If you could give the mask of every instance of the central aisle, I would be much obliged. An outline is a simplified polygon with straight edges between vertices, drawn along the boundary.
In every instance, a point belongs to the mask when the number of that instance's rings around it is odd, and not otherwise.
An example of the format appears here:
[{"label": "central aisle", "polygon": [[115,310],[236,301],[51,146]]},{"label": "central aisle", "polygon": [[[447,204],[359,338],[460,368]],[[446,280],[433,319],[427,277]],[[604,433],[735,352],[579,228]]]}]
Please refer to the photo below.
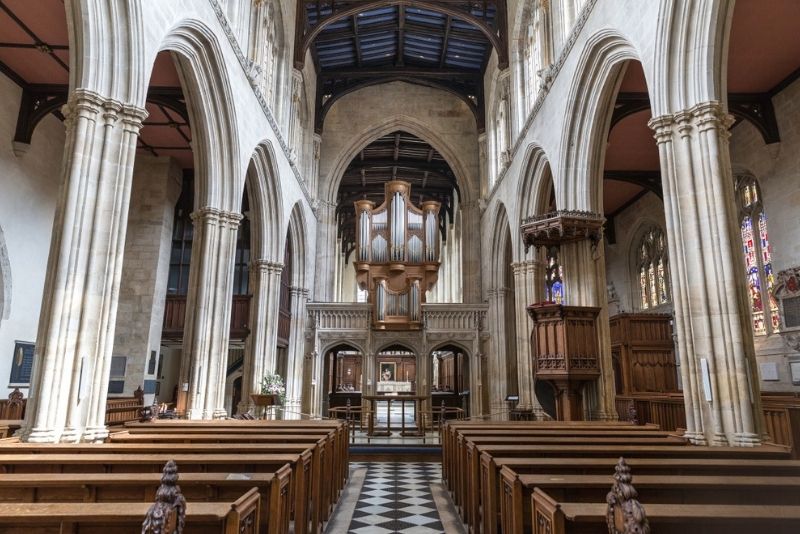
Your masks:
[{"label": "central aisle", "polygon": [[[387,534],[392,533],[415,534],[457,534],[464,531],[454,511],[452,503],[441,485],[441,464],[437,462],[351,462],[352,485],[347,491],[351,493],[351,499],[345,497],[332,523],[347,524],[347,532],[355,534]],[[357,501],[354,494],[359,491]],[[333,525],[329,524],[328,533]]]}]

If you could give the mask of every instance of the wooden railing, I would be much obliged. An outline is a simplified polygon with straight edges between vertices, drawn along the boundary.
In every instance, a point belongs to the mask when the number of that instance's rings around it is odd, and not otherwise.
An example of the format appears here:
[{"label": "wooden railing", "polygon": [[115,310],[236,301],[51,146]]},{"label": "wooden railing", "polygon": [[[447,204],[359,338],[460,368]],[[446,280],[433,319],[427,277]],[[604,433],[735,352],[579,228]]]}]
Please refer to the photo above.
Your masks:
[{"label": "wooden railing", "polygon": [[106,405],[105,425],[118,425],[126,422],[139,420],[141,416],[141,411],[144,407],[144,392],[140,386],[134,393],[133,397],[117,398],[108,398]]},{"label": "wooden railing", "polygon": [[[166,297],[162,331],[163,339],[177,340],[182,339],[186,314],[186,295],[169,295]],[[250,295],[234,295],[232,301],[230,335],[232,339],[244,339],[249,333],[249,319]]]},{"label": "wooden railing", "polygon": [[[635,419],[638,424],[654,423],[664,430],[673,431],[686,428],[685,409],[682,395],[678,393],[660,395],[651,395],[617,396],[615,402],[619,420],[630,421]],[[765,431],[769,436],[769,442],[786,447],[791,450],[795,458],[800,458],[800,396],[793,394],[780,395],[763,393],[761,401],[765,424]]]}]

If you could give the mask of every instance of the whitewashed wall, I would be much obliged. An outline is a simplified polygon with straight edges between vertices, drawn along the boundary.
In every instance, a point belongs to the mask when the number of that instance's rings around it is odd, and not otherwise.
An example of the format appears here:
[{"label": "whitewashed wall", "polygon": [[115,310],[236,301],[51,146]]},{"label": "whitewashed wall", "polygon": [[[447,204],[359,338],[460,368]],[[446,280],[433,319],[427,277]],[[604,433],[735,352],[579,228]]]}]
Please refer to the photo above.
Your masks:
[{"label": "whitewashed wall", "polygon": [[0,318],[0,394],[4,399],[8,394],[8,385],[15,341],[35,342],[51,234],[59,185],[60,169],[65,135],[63,126],[57,118],[49,115],[36,127],[28,153],[15,157],[12,147],[22,89],[0,73],[0,229],[2,229],[10,267],[10,311],[7,319]]}]

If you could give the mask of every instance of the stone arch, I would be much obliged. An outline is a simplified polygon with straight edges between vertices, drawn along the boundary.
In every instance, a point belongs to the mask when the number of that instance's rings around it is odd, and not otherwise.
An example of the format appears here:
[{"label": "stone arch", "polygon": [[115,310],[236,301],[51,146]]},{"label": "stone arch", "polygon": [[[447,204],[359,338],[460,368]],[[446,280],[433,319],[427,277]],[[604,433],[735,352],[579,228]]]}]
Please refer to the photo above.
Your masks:
[{"label": "stone arch", "polygon": [[348,165],[357,154],[367,146],[378,139],[397,130],[401,130],[416,136],[428,143],[442,155],[454,173],[462,196],[460,200],[462,205],[468,202],[477,196],[478,184],[471,180],[465,163],[458,156],[458,151],[451,147],[426,125],[412,117],[404,116],[397,116],[387,118],[368,129],[362,134],[351,142],[348,148],[341,153],[331,168],[326,185],[319,196],[332,204],[336,204],[336,197],[340,182]]},{"label": "stone arch", "polygon": [[433,345],[432,348],[428,349],[428,353],[434,352],[446,346],[454,346],[459,348],[464,351],[465,356],[471,356],[473,351],[465,345],[462,341],[454,340],[444,340]]},{"label": "stone arch", "polygon": [[378,354],[384,351],[393,346],[398,346],[403,348],[407,350],[415,355],[415,357],[420,357],[421,351],[420,347],[414,347],[414,345],[407,340],[399,339],[388,339],[378,345],[374,353]]},{"label": "stone arch", "polygon": [[[639,55],[626,37],[614,30],[602,30],[590,37],[580,54],[577,72],[566,101],[570,103],[567,108],[564,122],[565,126],[561,144],[565,148],[562,153],[563,185],[557,193],[557,204],[564,209],[575,209],[602,213],[602,170],[605,157],[606,139],[613,111],[613,102],[625,72],[626,61],[639,59]],[[652,84],[648,84],[648,91],[652,92]],[[647,78],[646,64],[642,64]]]},{"label": "stone arch", "polygon": [[[538,215],[542,215],[548,211],[550,203],[551,194],[558,195],[549,159],[544,149],[539,144],[533,143],[528,146],[522,177],[518,184],[516,197],[519,201],[518,208],[518,222],[520,226],[527,218]],[[515,238],[516,248],[515,258],[519,259],[527,255],[523,247],[521,234],[518,233]]]},{"label": "stone arch", "polygon": [[362,343],[350,339],[344,340],[337,339],[335,340],[331,340],[325,343],[322,347],[319,352],[320,354],[325,355],[329,351],[334,348],[341,346],[349,346],[354,349],[358,351],[363,355],[367,353]]},{"label": "stone arch", "polygon": [[502,287],[507,287],[512,280],[507,280],[506,273],[506,267],[504,263],[506,247],[511,246],[513,255],[513,239],[511,239],[511,232],[509,219],[505,205],[500,200],[496,204],[492,219],[490,242],[490,252],[489,259],[491,263],[489,272],[490,276],[489,287],[495,288]]},{"label": "stone arch", "polygon": [[[185,93],[191,127],[196,176],[195,204],[197,208],[207,206],[238,213],[245,178],[239,171],[239,138],[230,81],[226,70],[221,47],[217,37],[205,24],[194,20],[183,20],[173,27],[162,40],[159,50],[172,52],[178,74]],[[150,63],[151,71],[155,57]]]},{"label": "stone arch", "polygon": [[311,251],[308,246],[307,227],[301,204],[298,202],[294,206],[291,212],[286,233],[286,239],[290,243],[292,254],[292,275],[291,286],[301,288],[307,288],[307,281],[310,279],[306,271],[310,263],[307,256]]},{"label": "stone arch", "polygon": [[700,0],[696,2],[661,2],[659,9],[654,51],[655,67],[654,79],[658,82],[649,86],[663,88],[660,92],[649,95],[654,118],[686,109],[698,103],[715,100],[725,102],[727,93],[727,61],[728,41],[735,2],[721,2],[717,0]]},{"label": "stone arch", "polygon": [[261,259],[277,262],[282,261],[281,230],[284,226],[282,207],[282,194],[278,170],[275,164],[275,157],[272,145],[265,140],[257,146],[254,152],[247,171],[246,180],[250,209],[252,213],[251,220],[252,257],[257,260]]},{"label": "stone arch", "polygon": [[0,227],[0,321],[4,320],[9,318],[11,309],[12,291],[12,278],[9,258],[2,227]]}]

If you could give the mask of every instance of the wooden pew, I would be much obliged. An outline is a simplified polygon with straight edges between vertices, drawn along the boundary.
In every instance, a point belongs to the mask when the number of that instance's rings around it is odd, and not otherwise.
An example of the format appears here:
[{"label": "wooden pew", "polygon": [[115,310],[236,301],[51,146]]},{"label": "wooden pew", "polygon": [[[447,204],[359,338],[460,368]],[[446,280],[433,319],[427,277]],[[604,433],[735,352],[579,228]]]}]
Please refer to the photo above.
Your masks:
[{"label": "wooden pew", "polygon": [[547,436],[543,437],[522,435],[510,437],[504,434],[503,436],[469,436],[457,451],[458,471],[466,474],[459,479],[460,484],[454,489],[458,494],[457,502],[462,503],[463,516],[467,524],[475,528],[480,522],[479,514],[482,505],[481,500],[480,474],[481,472],[479,447],[491,450],[495,447],[511,446],[518,447],[527,454],[537,448],[540,455],[544,450],[549,452],[571,446],[620,450],[624,447],[631,448],[649,447],[658,446],[662,450],[673,448],[685,448],[687,442],[680,438],[660,438],[656,439],[636,437],[606,437],[602,435],[558,437]]},{"label": "wooden pew", "polygon": [[[636,485],[640,500],[647,503],[647,510],[654,504],[679,504],[683,503],[706,504],[791,505],[800,503],[800,476],[780,477],[750,476],[700,476],[696,475],[682,476],[641,475],[637,468]],[[507,467],[502,467],[501,472],[501,531],[505,534],[519,534],[530,531],[532,524],[525,522],[532,517],[530,508],[531,496],[535,488],[543,491],[552,499],[560,502],[589,503],[603,501],[608,491],[609,475],[574,475],[552,474],[519,475]]]},{"label": "wooden pew", "polygon": [[[74,474],[50,473],[45,476],[38,474],[0,474],[0,502],[40,503],[45,502],[120,502],[153,501],[160,482],[161,475],[154,473],[112,473]],[[180,488],[186,499],[192,502],[234,500],[254,486],[262,497],[260,522],[264,533],[275,534],[289,532],[291,468],[288,464],[274,472],[268,473],[184,473],[180,475]]]},{"label": "wooden pew", "polygon": [[[652,531],[658,534],[685,534],[689,533],[716,534],[751,534],[755,532],[768,532],[772,534],[796,534],[800,518],[800,506],[691,504],[644,504]],[[556,501],[545,492],[537,488],[531,498],[533,534],[608,534],[606,514],[608,505],[604,502],[592,503],[573,503]]]},{"label": "wooden pew", "polygon": [[[97,534],[120,533],[140,534],[142,530],[142,521],[151,503],[0,503],[0,526],[3,532],[11,534],[35,534],[49,532],[68,532],[82,534]],[[260,501],[257,488],[253,488],[233,502],[203,503],[191,502],[187,504],[186,515],[187,532],[232,534],[255,534],[260,531],[259,514]]]},{"label": "wooden pew", "polygon": [[[533,458],[493,457],[485,452],[481,457],[481,501],[483,505],[483,530],[485,534],[497,532],[497,527],[500,516],[499,500],[501,493],[499,471],[505,467],[520,475],[532,474],[561,476],[584,475],[607,476],[609,469],[619,458],[613,456],[592,458],[579,457],[571,458]],[[740,460],[705,458],[697,459],[657,458],[628,458],[627,463],[637,471],[637,481],[640,475],[649,476],[660,476],[663,480],[670,476],[704,475],[713,477],[722,475],[741,476],[800,477],[800,461],[776,460]]]}]

